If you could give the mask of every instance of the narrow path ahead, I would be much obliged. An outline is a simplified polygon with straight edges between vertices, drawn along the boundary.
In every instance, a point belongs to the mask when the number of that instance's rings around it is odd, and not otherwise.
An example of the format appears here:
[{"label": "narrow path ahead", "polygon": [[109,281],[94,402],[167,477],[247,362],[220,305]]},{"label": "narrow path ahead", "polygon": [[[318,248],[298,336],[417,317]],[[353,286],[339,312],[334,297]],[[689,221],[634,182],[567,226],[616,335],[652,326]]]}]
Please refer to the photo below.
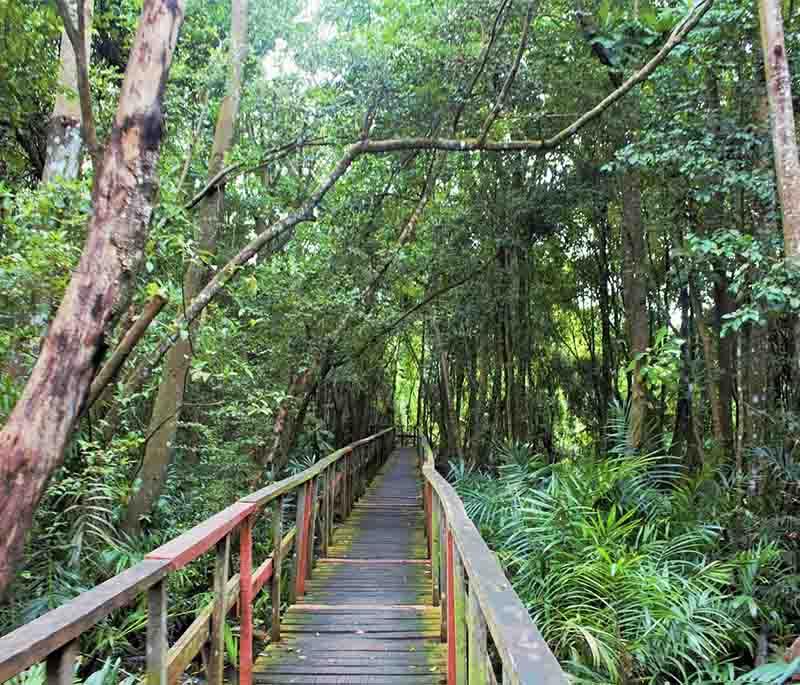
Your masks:
[{"label": "narrow path ahead", "polygon": [[441,610],[431,606],[431,570],[426,551],[420,483],[413,449],[395,449],[347,520],[336,529],[328,557],[320,559],[306,588],[306,595],[288,609],[281,623],[283,641],[269,646],[254,664],[254,683],[281,685],[437,685],[446,681],[445,645],[440,642]]}]

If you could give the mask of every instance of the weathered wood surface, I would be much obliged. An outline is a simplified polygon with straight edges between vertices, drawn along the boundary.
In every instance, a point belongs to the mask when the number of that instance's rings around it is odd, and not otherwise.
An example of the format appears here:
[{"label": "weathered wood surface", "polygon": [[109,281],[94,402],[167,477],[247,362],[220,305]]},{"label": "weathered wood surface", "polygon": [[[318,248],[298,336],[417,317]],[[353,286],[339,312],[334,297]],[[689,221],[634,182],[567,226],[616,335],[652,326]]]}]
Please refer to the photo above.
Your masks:
[{"label": "weathered wood surface", "polygon": [[323,472],[330,466],[364,445],[383,439],[395,428],[388,428],[378,433],[352,443],[334,452],[318,462],[313,466],[295,475],[261,489],[238,501],[245,503],[252,503],[264,505],[279,495],[288,493],[304,483],[316,477]]},{"label": "weathered wood surface", "polygon": [[126,605],[138,598],[140,594],[162,579],[169,571],[169,563],[164,560],[145,560],[87,592],[66,603],[60,607],[0,638],[0,684],[14,675],[44,659],[49,654],[77,638],[85,631],[110,614],[113,610]]},{"label": "weathered wood surface", "polygon": [[397,449],[353,508],[351,517],[335,529],[326,557],[319,559],[311,580],[306,581],[305,592],[281,619],[281,642],[270,645],[253,666],[253,681],[260,684],[335,685],[440,685],[446,678],[445,648],[439,640],[440,609],[430,606],[431,574],[424,534],[424,519],[415,453],[410,449]]},{"label": "weathered wood surface", "polygon": [[[504,682],[515,683],[535,683],[539,685],[566,685],[568,680],[504,573],[501,566],[466,513],[463,504],[454,489],[435,469],[430,448],[423,439],[422,446],[426,456],[422,474],[434,491],[434,499],[440,503],[439,514],[443,516],[452,532],[453,540],[469,580],[469,591],[477,601],[494,643],[503,659]],[[437,510],[434,504],[434,519]]]}]

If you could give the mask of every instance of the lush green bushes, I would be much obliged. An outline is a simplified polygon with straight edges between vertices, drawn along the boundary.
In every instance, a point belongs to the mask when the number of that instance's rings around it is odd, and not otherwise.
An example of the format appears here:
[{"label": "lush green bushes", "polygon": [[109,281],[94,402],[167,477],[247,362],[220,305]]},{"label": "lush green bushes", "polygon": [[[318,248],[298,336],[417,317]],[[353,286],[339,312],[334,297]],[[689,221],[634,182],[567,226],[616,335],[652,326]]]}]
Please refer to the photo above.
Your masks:
[{"label": "lush green bushes", "polygon": [[[769,631],[776,649],[797,628],[797,577],[787,563],[781,536],[762,535],[768,520],[721,471],[691,475],[658,451],[642,455],[620,448],[605,457],[573,456],[551,465],[522,445],[498,447],[498,473],[480,473],[456,464],[450,474],[468,510],[495,551],[549,644],[579,683],[681,683],[706,684],[731,682],[752,666],[759,633]],[[756,682],[780,682],[786,668],[780,664],[770,680],[756,676]]]}]

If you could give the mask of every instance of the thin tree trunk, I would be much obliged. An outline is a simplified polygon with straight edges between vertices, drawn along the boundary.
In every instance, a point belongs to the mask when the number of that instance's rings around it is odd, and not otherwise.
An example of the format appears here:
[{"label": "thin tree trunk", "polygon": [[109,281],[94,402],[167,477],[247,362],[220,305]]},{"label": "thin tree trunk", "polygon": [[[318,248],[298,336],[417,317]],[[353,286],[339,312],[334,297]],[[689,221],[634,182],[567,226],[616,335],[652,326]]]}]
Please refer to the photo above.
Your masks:
[{"label": "thin tree trunk", "polygon": [[105,351],[105,335],[118,313],[125,310],[140,265],[156,187],[156,172],[163,127],[161,101],[185,5],[179,0],[146,0],[132,50],[103,164],[95,179],[94,206],[81,259],[72,277],[29,380],[0,436],[0,573],[0,596],[10,583],[37,505],[54,470],[60,465],[67,444]]},{"label": "thin tree trunk", "polygon": [[[81,128],[82,123],[81,108],[78,92],[78,67],[75,52],[66,30],[62,30],[60,45],[60,59],[58,85],[59,89],[48,126],[47,143],[42,179],[43,183],[49,183],[60,177],[67,180],[76,179],[79,175],[84,149]],[[89,39],[93,10],[93,0],[84,0],[84,17],[87,39],[85,44],[86,52],[86,63],[89,63],[91,41]],[[78,26],[77,15],[77,0],[71,0],[69,5],[74,25]]]},{"label": "thin tree trunk", "polygon": [[[191,334],[197,327],[194,322],[185,338],[180,339],[169,352],[150,419],[150,436],[137,480],[139,484],[130,501],[123,526],[128,533],[136,534],[141,528],[141,518],[149,513],[162,491],[168,468],[173,455],[192,357]],[[247,51],[247,26],[248,0],[232,0],[230,72],[226,95],[219,110],[207,178],[212,179],[222,169],[225,157],[232,145],[241,96],[242,72]],[[222,218],[224,188],[216,188],[201,201],[197,239],[197,250],[200,256],[213,255],[216,250],[217,234]],[[208,278],[208,269],[198,256],[190,262],[184,277],[184,297],[188,303],[201,291]]]},{"label": "thin tree trunk", "polygon": [[[642,373],[643,361],[638,357],[646,352],[649,345],[649,316],[647,302],[647,276],[644,272],[647,256],[641,202],[641,182],[638,170],[630,170],[625,173],[622,180],[623,226],[623,284],[625,295],[624,299],[630,354],[633,366],[629,391],[629,409],[628,442],[632,447],[639,448],[644,444],[647,438],[649,395]],[[632,130],[638,131],[638,110]]]}]

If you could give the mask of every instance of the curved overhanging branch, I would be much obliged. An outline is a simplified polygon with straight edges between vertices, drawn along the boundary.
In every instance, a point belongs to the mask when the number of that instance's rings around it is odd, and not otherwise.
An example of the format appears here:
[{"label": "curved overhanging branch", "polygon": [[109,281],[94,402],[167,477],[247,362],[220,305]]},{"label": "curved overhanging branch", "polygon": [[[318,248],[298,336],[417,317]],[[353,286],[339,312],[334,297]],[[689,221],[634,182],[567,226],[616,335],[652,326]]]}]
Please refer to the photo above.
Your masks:
[{"label": "curved overhanging branch", "polygon": [[680,23],[674,28],[667,40],[657,53],[646,64],[600,102],[567,126],[548,138],[500,141],[484,140],[480,137],[455,139],[435,137],[413,137],[367,141],[364,153],[384,153],[416,149],[439,150],[451,152],[545,152],[554,149],[604,112],[621,99],[633,88],[647,79],[700,21],[712,6],[715,0],[704,0]]},{"label": "curved overhanging branch", "polygon": [[[414,150],[438,150],[446,152],[507,152],[524,151],[537,153],[552,150],[618,101],[634,87],[648,78],[670,53],[700,21],[713,4],[714,0],[704,0],[674,29],[658,53],[639,70],[597,105],[550,138],[538,140],[485,141],[479,138],[451,139],[436,137],[417,137],[377,140],[364,139],[350,145],[341,159],[300,209],[277,222],[258,235],[227,263],[187,306],[184,314],[176,319],[171,333],[165,337],[153,356],[141,362],[131,373],[124,384],[126,393],[137,392],[150,377],[166,353],[178,339],[183,329],[196,318],[222,289],[237,276],[240,270],[263,249],[278,238],[288,239],[297,225],[314,219],[316,209],[330,190],[349,169],[358,157],[367,154],[375,154]],[[321,146],[320,140],[307,143],[300,142],[270,151],[280,154],[289,149],[299,148],[308,144]]]}]

